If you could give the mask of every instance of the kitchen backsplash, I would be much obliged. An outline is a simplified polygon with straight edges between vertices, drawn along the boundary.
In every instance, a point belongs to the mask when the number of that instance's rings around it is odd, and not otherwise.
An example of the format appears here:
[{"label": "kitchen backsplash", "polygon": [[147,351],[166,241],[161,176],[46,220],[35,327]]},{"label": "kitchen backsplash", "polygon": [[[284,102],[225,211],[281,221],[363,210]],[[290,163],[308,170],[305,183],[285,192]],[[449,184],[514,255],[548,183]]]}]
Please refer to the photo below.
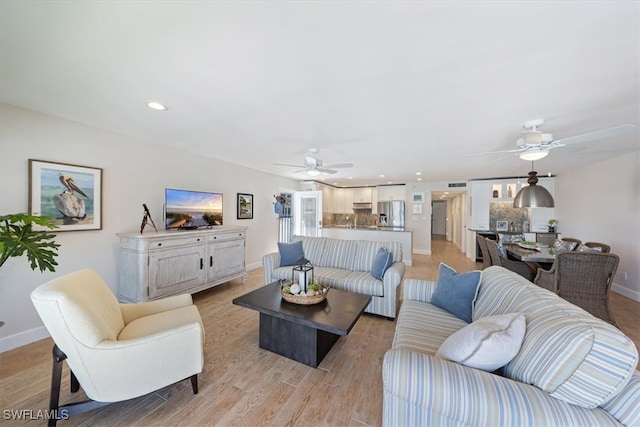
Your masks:
[{"label": "kitchen backsplash", "polygon": [[377,214],[367,213],[345,214],[336,214],[323,212],[323,223],[325,227],[332,226],[345,226],[349,225],[354,226],[376,225],[378,218]]},{"label": "kitchen backsplash", "polygon": [[527,208],[513,208],[513,202],[508,202],[492,201],[490,204],[490,230],[496,230],[496,221],[507,221],[510,226],[513,224],[513,231],[522,232],[523,219],[528,216],[528,212]]}]

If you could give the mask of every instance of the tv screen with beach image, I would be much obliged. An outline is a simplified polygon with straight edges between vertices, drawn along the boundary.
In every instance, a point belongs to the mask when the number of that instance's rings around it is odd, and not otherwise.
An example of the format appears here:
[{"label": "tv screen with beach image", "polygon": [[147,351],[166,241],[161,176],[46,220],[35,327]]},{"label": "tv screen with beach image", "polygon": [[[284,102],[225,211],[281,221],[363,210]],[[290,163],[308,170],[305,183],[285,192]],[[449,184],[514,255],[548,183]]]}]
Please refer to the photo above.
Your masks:
[{"label": "tv screen with beach image", "polygon": [[165,229],[193,228],[216,226],[223,225],[223,194],[217,193],[173,189],[172,189],[165,189]]}]

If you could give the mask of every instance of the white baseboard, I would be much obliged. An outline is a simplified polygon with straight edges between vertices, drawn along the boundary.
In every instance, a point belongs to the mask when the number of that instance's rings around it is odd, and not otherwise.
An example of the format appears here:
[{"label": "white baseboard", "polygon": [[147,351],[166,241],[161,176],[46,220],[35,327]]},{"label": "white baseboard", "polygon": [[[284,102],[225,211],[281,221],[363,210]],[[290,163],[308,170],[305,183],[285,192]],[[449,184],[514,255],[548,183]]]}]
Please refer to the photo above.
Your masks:
[{"label": "white baseboard", "polygon": [[257,263],[248,264],[246,267],[247,271],[248,271],[263,267],[261,262],[255,262]]},{"label": "white baseboard", "polygon": [[422,249],[414,249],[413,252],[415,254],[427,255],[431,255],[431,251],[429,248],[428,250]]},{"label": "white baseboard", "polygon": [[50,336],[44,325],[36,328],[22,332],[13,335],[0,338],[0,353],[4,352],[41,340]]},{"label": "white baseboard", "polygon": [[622,286],[615,283],[613,283],[610,290],[626,297],[638,302],[640,302],[640,292],[628,289],[628,288]]}]

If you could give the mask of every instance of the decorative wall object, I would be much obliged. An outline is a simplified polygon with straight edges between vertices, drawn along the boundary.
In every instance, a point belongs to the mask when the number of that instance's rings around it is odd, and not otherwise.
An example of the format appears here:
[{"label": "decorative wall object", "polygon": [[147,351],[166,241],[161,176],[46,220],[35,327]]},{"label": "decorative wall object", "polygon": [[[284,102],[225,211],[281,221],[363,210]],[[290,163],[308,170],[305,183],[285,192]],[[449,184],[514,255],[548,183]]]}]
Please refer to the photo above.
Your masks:
[{"label": "decorative wall object", "polygon": [[413,194],[412,192],[412,197],[411,201],[414,203],[424,203],[425,193],[421,192],[414,192]]},{"label": "decorative wall object", "polygon": [[53,224],[59,227],[56,231],[71,231],[94,230],[102,229],[102,169],[85,166],[29,159],[29,213],[36,215],[43,215],[55,218]]},{"label": "decorative wall object", "polygon": [[251,194],[237,193],[237,219],[253,219],[253,195]]},{"label": "decorative wall object", "polygon": [[421,203],[414,203],[413,206],[413,214],[418,214],[418,215],[423,213],[423,204]]}]

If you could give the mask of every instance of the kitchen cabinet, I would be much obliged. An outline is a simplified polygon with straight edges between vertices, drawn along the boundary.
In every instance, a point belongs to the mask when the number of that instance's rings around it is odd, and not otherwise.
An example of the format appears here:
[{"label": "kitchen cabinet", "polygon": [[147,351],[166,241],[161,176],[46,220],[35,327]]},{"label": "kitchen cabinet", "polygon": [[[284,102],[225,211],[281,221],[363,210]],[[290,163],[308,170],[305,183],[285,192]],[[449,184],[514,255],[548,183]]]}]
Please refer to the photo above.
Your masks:
[{"label": "kitchen cabinet", "polygon": [[471,181],[471,200],[470,204],[471,212],[471,222],[473,230],[490,230],[490,203],[492,199],[493,189],[493,182],[489,181]]},{"label": "kitchen cabinet", "polygon": [[336,209],[335,208],[335,199],[334,188],[330,186],[326,185],[322,185],[323,207],[323,211],[330,213],[335,213]]},{"label": "kitchen cabinet", "polygon": [[365,203],[371,203],[372,201],[372,188],[368,187],[359,187],[353,189],[353,202]]},{"label": "kitchen cabinet", "polygon": [[405,201],[405,185],[389,185],[387,186],[377,186],[377,201],[385,201],[400,200]]},{"label": "kitchen cabinet", "polygon": [[157,299],[181,293],[194,293],[240,277],[246,279],[245,251],[246,227],[217,227],[212,229],[181,231],[170,230],[151,234],[129,233],[118,233],[120,240],[118,296],[120,301],[137,302]]},{"label": "kitchen cabinet", "polygon": [[334,191],[334,213],[347,214],[353,214],[352,204],[353,193],[343,188],[335,188]]}]

